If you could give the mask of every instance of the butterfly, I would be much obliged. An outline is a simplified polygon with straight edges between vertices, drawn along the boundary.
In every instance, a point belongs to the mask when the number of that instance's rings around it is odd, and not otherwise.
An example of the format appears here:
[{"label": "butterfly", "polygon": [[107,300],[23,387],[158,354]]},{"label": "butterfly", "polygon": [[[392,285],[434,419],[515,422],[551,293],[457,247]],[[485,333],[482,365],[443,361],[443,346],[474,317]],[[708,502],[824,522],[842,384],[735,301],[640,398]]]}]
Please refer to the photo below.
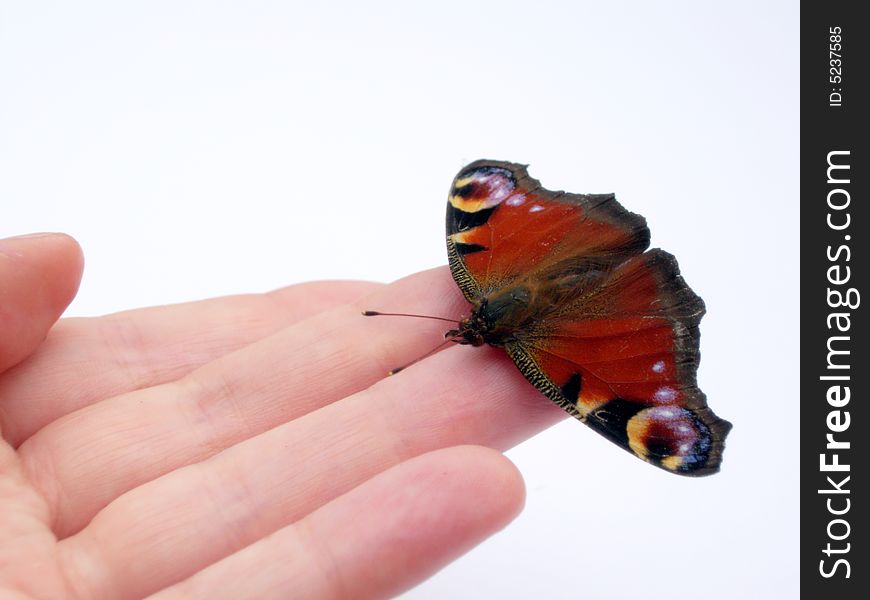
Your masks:
[{"label": "butterfly", "polygon": [[651,235],[644,218],[623,208],[611,193],[587,195],[548,191],[519,164],[480,159],[464,167],[453,180],[447,204],[447,249],[452,276],[473,309],[446,337],[455,342],[476,346],[487,344],[504,349],[528,381],[560,407],[608,439],[647,462],[674,473],[698,476],[718,472],[730,423],[713,414],[695,380],[699,361],[699,324],[706,306],[682,279],[675,257],[659,249],[648,250]]}]

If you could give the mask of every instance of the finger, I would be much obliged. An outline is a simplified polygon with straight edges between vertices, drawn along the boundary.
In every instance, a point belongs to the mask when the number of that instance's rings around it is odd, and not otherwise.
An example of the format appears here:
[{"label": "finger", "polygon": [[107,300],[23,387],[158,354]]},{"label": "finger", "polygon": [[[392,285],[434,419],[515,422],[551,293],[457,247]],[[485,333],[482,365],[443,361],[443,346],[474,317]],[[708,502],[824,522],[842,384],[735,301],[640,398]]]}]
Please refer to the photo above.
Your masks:
[{"label": "finger", "polygon": [[168,306],[146,308],[95,318],[65,319],[58,324],[45,344],[30,358],[0,380],[0,400],[2,404],[3,428],[7,439],[14,447],[52,421],[75,410],[111,396],[177,379],[205,363],[269,335],[291,324],[333,307],[353,301],[382,285],[368,282],[336,281],[300,284],[265,294],[240,295]]},{"label": "finger", "polygon": [[[298,519],[395,464],[431,450],[461,444],[477,444],[504,449],[564,417],[565,413],[528,385],[508,358],[494,349],[453,348],[371,388],[228,448],[209,460],[184,467],[126,493],[106,507],[81,532],[61,542],[68,552],[100,566],[87,569],[138,586],[167,584],[183,578],[267,534]],[[163,550],[172,545],[185,548],[185,561],[179,561]]]},{"label": "finger", "polygon": [[16,364],[30,354],[44,339],[48,331],[75,295],[81,278],[83,259],[80,247],[71,237],[61,234],[38,234],[0,240],[0,333],[0,373]]},{"label": "finger", "polygon": [[217,598],[385,598],[401,592],[419,582],[510,522],[522,508],[524,490],[520,475],[508,460],[492,450],[468,446],[442,450],[418,457],[382,473],[297,522],[252,545],[155,597],[164,599],[200,597]]},{"label": "finger", "polygon": [[34,481],[50,502],[55,530],[62,538],[80,529],[97,511],[124,492],[183,465],[201,460],[231,445],[370,386],[396,365],[404,364],[426,352],[443,339],[444,323],[421,320],[361,317],[362,306],[384,309],[407,306],[424,314],[459,314],[465,304],[445,268],[416,275],[385,287],[359,303],[325,312],[208,364],[178,382],[133,392],[85,407],[46,426],[22,444],[19,450]]}]

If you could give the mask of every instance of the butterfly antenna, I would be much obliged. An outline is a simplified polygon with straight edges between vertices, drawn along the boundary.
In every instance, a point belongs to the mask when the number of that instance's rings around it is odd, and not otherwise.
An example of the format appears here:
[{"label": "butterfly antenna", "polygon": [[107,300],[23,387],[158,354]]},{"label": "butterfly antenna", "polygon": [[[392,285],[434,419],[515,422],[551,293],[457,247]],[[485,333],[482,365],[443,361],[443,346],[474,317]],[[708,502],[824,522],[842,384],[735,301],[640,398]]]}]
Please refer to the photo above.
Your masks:
[{"label": "butterfly antenna", "polygon": [[458,324],[458,320],[435,316],[401,313],[389,313],[374,311],[367,311],[369,310],[361,312],[363,316],[395,316],[408,317],[421,318],[444,321],[456,324]]},{"label": "butterfly antenna", "polygon": [[425,354],[402,366],[391,370],[388,372],[388,376],[394,375],[410,366],[411,366],[434,354],[450,343],[455,341],[456,338],[449,338]]}]

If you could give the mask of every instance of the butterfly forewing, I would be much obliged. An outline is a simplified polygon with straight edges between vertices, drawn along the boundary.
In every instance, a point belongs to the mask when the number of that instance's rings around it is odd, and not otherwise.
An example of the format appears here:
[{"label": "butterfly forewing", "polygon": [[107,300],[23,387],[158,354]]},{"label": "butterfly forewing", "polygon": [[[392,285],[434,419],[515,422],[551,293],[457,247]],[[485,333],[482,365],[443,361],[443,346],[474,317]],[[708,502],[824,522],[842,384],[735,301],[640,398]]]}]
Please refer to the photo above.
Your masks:
[{"label": "butterfly forewing", "polygon": [[599,267],[610,266],[644,250],[649,245],[649,231],[643,218],[623,209],[611,195],[581,195],[547,191],[519,165],[494,161],[476,161],[461,171],[455,179],[449,196],[447,218],[448,250],[453,275],[468,299],[473,301],[478,295],[499,289],[542,268],[556,264],[561,260],[572,260]]}]

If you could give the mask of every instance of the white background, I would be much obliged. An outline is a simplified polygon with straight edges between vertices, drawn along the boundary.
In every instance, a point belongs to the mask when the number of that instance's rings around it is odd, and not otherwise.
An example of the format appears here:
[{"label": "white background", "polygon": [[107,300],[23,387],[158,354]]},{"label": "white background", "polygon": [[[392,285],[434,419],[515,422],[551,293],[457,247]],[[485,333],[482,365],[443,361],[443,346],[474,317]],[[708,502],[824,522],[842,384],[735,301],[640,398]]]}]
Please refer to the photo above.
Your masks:
[{"label": "white background", "polygon": [[443,225],[447,186],[460,165],[482,157],[524,162],[549,189],[615,193],[626,207],[647,217],[656,245],[676,254],[688,283],[706,300],[700,382],[716,412],[734,423],[721,474],[701,480],[669,476],[632,458],[573,421],[564,423],[509,452],[528,482],[527,509],[509,528],[406,595],[408,599],[477,598],[796,598],[798,594],[798,224],[798,2],[644,2],[338,3],[318,8],[286,2],[1,3],[0,8],[0,236],[50,229],[71,232],[84,246],[87,264],[81,292],[67,314],[85,315],[231,293],[265,290],[308,279],[357,278],[388,280],[446,262]]}]

